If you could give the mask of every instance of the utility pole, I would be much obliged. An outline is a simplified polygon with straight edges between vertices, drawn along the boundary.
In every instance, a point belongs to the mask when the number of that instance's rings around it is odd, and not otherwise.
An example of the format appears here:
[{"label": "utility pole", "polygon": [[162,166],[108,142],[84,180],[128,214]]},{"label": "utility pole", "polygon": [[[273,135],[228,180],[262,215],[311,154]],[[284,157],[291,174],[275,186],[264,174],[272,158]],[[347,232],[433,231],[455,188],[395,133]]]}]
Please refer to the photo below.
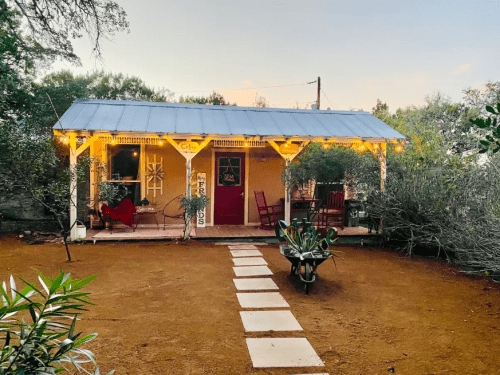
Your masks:
[{"label": "utility pole", "polygon": [[320,96],[321,84],[320,77],[318,77],[317,84],[318,82],[317,91],[317,110],[320,110]]}]

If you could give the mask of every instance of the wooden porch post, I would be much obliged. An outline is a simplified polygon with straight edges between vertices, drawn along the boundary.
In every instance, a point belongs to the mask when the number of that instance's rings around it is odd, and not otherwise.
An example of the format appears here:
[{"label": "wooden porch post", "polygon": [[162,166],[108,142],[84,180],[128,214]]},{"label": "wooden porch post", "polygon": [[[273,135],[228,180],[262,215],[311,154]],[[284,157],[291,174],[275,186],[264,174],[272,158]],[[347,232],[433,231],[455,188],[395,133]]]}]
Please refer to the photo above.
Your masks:
[{"label": "wooden porch post", "polygon": [[[291,224],[291,187],[289,181],[288,174],[287,177],[285,181],[285,202],[284,219],[287,224]],[[291,160],[287,158],[285,160],[285,165],[287,169],[290,164]]]},{"label": "wooden porch post", "polygon": [[190,197],[191,195],[191,186],[192,166],[192,158],[186,158],[186,197]]},{"label": "wooden porch post", "polygon": [[[288,167],[293,159],[302,151],[309,142],[309,141],[302,142],[292,153],[287,152],[283,152],[286,148],[282,149],[281,147],[277,145],[275,141],[268,141],[269,144],[284,158],[285,162],[285,166]],[[284,219],[287,224],[291,224],[291,188],[288,177],[285,180],[285,202]]]},{"label": "wooden porch post", "polygon": [[77,228],[76,224],[77,216],[77,187],[76,174],[77,154],[76,150],[77,138],[75,133],[71,133],[69,136],[70,156],[70,169],[71,173],[70,186],[70,240],[72,241],[76,240],[77,236]]},{"label": "wooden porch post", "polygon": [[385,188],[386,170],[387,170],[386,159],[386,148],[387,144],[382,142],[381,147],[381,151],[379,161],[380,161],[380,165],[381,181],[380,186],[381,192],[383,192]]}]

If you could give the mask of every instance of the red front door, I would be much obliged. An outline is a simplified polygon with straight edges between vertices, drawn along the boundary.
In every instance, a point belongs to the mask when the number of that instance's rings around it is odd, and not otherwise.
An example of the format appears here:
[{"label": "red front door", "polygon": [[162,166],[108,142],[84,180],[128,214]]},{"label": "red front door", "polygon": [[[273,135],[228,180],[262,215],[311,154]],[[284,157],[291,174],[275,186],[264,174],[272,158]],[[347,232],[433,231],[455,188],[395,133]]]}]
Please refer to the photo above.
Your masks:
[{"label": "red front door", "polygon": [[245,181],[245,153],[239,153],[215,152],[215,178],[214,201],[214,225],[240,225],[244,224]]}]

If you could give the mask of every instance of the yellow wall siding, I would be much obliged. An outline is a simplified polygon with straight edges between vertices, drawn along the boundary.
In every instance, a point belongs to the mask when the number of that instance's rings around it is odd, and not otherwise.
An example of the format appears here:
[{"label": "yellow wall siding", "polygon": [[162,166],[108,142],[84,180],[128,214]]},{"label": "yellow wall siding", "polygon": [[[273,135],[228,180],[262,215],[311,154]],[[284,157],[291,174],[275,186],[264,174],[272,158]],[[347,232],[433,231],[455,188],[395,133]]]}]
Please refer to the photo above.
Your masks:
[{"label": "yellow wall siding", "polygon": [[[248,157],[245,162],[249,164],[247,177],[248,185],[247,199],[248,203],[248,223],[259,223],[259,217],[255,202],[254,191],[264,190],[268,204],[278,204],[284,196],[284,185],[281,179],[284,163],[282,157],[270,146],[263,148],[239,148],[223,149],[213,148],[210,144],[195,156],[192,162],[192,181],[196,181],[197,173],[206,173],[207,179],[206,194],[209,198],[212,196],[213,180],[212,170],[214,161],[213,152],[222,151],[244,152],[248,151]],[[157,216],[158,221],[162,226],[163,220],[162,212],[165,204],[175,197],[185,193],[186,160],[172,145],[165,143],[161,145],[145,145],[145,155],[141,155],[146,161],[145,186],[152,185],[148,180],[147,171],[147,158],[151,163],[155,154],[157,163],[163,158],[163,169],[164,173],[163,188],[163,194],[157,189],[155,199],[153,191],[141,191],[141,198],[146,197],[151,203],[155,205],[159,212]],[[207,225],[211,225],[212,213],[210,203],[206,209],[206,219]],[[93,147],[95,153],[100,153],[106,145],[96,141]],[[182,224],[182,220],[177,220],[166,218],[166,224]],[[141,224],[151,224],[155,222],[144,218]]]},{"label": "yellow wall siding", "polygon": [[[163,195],[157,190],[155,199],[152,189],[148,192],[142,192],[142,195],[147,197],[150,202],[155,204],[158,210],[162,211],[164,207],[170,200],[179,195],[185,193],[185,158],[169,144],[165,144],[161,146],[151,145],[146,145],[146,153],[145,157],[151,162],[155,154],[157,162],[163,158],[163,169],[164,173],[163,190]],[[181,224],[183,220],[167,219],[166,224]],[[157,218],[163,224],[163,215],[158,213]],[[153,185],[147,182],[147,163],[146,166],[146,185]]]},{"label": "yellow wall siding", "polygon": [[280,203],[280,198],[284,198],[285,192],[285,188],[280,176],[284,167],[284,160],[271,146],[264,148],[260,148],[250,149],[249,172],[249,186],[248,190],[249,206],[249,214],[248,223],[256,223],[260,222],[255,200],[254,191],[258,191],[263,190],[266,198],[267,204],[272,205]]}]

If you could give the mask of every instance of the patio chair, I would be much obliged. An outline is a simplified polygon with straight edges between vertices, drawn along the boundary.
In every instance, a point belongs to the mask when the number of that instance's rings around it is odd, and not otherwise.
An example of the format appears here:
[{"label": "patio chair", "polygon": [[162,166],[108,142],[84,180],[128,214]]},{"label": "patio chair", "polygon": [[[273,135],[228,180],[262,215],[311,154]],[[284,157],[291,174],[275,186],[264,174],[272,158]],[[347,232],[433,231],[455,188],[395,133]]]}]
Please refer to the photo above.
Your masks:
[{"label": "patio chair", "polygon": [[107,222],[109,227],[111,234],[113,230],[113,221],[120,220],[124,224],[130,227],[133,227],[134,219],[134,214],[136,211],[136,209],[132,202],[129,198],[124,198],[116,208],[112,208],[103,203],[101,213],[101,218],[105,225],[105,227]]},{"label": "patio chair", "polygon": [[183,219],[184,217],[184,209],[182,206],[182,199],[184,195],[185,194],[180,194],[169,201],[165,206],[162,212],[164,225],[164,231],[166,227],[166,218],[177,219]]},{"label": "patio chair", "polygon": [[254,191],[257,206],[261,224],[260,227],[262,229],[274,230],[277,221],[283,219],[283,205],[281,204],[268,206],[266,202],[264,191]]},{"label": "patio chair", "polygon": [[342,191],[331,191],[328,196],[327,205],[318,210],[318,226],[323,228],[330,227],[339,227],[344,230],[345,204],[345,193],[342,189]]}]

